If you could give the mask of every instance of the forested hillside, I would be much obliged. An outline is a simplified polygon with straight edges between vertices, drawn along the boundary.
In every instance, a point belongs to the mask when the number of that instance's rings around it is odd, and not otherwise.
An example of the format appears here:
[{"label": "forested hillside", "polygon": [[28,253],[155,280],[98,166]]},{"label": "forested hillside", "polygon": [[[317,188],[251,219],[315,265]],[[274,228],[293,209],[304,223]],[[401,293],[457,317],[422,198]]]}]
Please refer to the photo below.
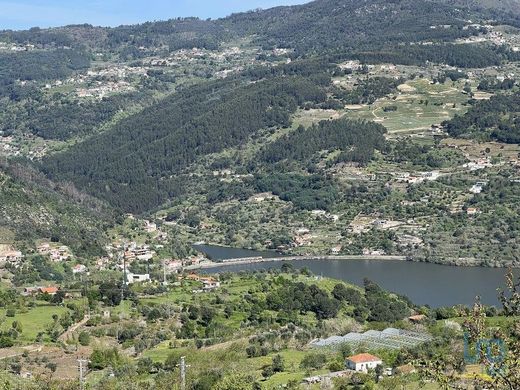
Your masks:
[{"label": "forested hillside", "polygon": [[[520,41],[515,27],[520,26],[520,14],[510,7],[488,7],[488,1],[462,1],[456,4],[442,0],[319,0],[292,7],[280,7],[237,14],[214,21],[186,18],[116,27],[68,26],[52,29],[0,32],[0,152],[40,170],[55,185],[106,202],[119,213],[129,212],[152,219],[164,211],[186,240],[203,240],[231,246],[277,249],[285,252],[358,254],[375,252],[393,255],[414,252],[414,257],[438,261],[426,251],[433,233],[426,230],[433,219],[449,232],[452,225],[441,219],[448,210],[457,217],[467,212],[473,198],[467,193],[478,180],[482,187],[469,192],[482,191],[489,177],[473,174],[473,166],[495,167],[491,175],[498,175],[506,156],[512,162],[518,154],[518,84],[515,75],[520,73]],[[83,235],[99,249],[103,240],[58,222],[58,234],[39,227],[32,234],[22,226],[17,233],[23,241],[54,234],[56,239],[68,236],[76,251],[84,245]],[[470,174],[430,205],[426,194],[417,199],[415,185],[464,172]],[[75,220],[77,215],[92,216],[92,207],[73,201],[62,212],[61,222]],[[461,140],[508,143],[495,154],[495,145],[460,147]],[[40,201],[54,211],[57,203],[52,183]],[[480,262],[479,256],[465,248],[456,255],[471,263]],[[316,230],[300,238],[297,233],[303,226]],[[486,241],[483,249],[493,252],[493,242]],[[27,199],[14,196],[23,209]],[[479,210],[470,210],[471,216],[479,215]],[[67,200],[70,194],[56,191]],[[77,226],[90,226],[88,220]]]},{"label": "forested hillside", "polygon": [[381,150],[385,144],[384,134],[386,130],[383,126],[370,122],[353,121],[346,119],[334,121],[324,121],[307,129],[300,127],[294,132],[289,135],[283,137],[266,147],[262,154],[262,159],[267,162],[277,162],[285,159],[289,160],[306,161],[312,160],[316,153],[320,151],[343,151],[340,155],[336,157],[336,162],[356,162],[364,165],[371,160],[375,149]]},{"label": "forested hillside", "polygon": [[[58,99],[44,105],[39,105],[35,108],[30,110],[21,110],[5,114],[4,120],[0,124],[0,128],[6,135],[12,133],[15,128],[23,128],[32,134],[47,140],[59,140],[64,141],[76,137],[86,136],[96,131],[99,127],[113,119],[116,114],[131,106],[149,98],[147,92],[139,92],[126,94],[110,96],[97,101],[62,100]],[[41,94],[35,93],[30,97],[34,99],[42,99]]]},{"label": "forested hillside", "polygon": [[[241,34],[260,33],[259,42],[265,45],[295,48],[299,53],[328,50],[339,51],[363,45],[373,46],[394,42],[430,40],[431,39],[443,41],[473,34],[472,30],[463,31],[461,28],[465,17],[463,11],[449,6],[441,5],[437,2],[424,0],[419,1],[347,0],[321,0],[299,6],[274,8],[269,10],[235,15],[222,20],[223,25]],[[452,27],[444,29],[429,29],[433,25],[451,25]]]},{"label": "forested hillside", "polygon": [[39,173],[26,166],[15,164],[7,166],[1,164],[0,169],[0,224],[3,235],[12,233],[12,239],[21,242],[34,242],[39,239],[45,239],[50,240],[68,245],[77,256],[90,256],[102,254],[102,248],[106,241],[105,231],[111,224],[115,223],[115,216],[109,208],[98,200],[76,190],[73,185],[64,183],[60,185],[50,182]]},{"label": "forested hillside", "polygon": [[14,81],[37,81],[57,79],[66,77],[72,74],[74,71],[87,69],[90,64],[90,56],[86,52],[79,50],[70,50],[59,49],[55,50],[9,53],[0,53],[0,98],[6,96],[15,97],[19,90],[19,88]]},{"label": "forested hillside", "polygon": [[492,97],[489,101],[483,101],[476,103],[464,116],[457,116],[453,119],[444,123],[444,125],[449,134],[455,137],[472,137],[484,140],[492,139],[508,143],[520,143],[520,96],[517,92],[511,95],[500,95]]},{"label": "forested hillside", "polygon": [[201,156],[238,145],[262,128],[290,126],[290,114],[306,102],[320,103],[327,98],[319,83],[296,76],[282,79],[275,78],[242,87],[240,81],[226,81],[212,82],[189,88],[174,95],[117,124],[113,129],[71,148],[67,151],[44,160],[43,169],[52,176],[60,180],[74,181],[78,186],[94,195],[108,200],[115,206],[125,210],[141,212],[158,205],[183,190],[173,176]]},{"label": "forested hillside", "polygon": [[[520,25],[520,16],[514,12],[503,12],[501,7],[481,7],[471,2],[461,3],[456,7],[442,0],[401,0],[397,1],[373,0],[321,0],[298,6],[280,7],[237,14],[219,20],[202,20],[195,18],[181,18],[113,28],[101,28],[88,25],[70,26],[52,30],[33,29],[22,32],[7,31],[0,34],[0,40],[22,43],[29,42],[47,47],[70,45],[81,47],[85,46],[117,54],[123,60],[144,58],[148,50],[171,51],[196,47],[217,50],[223,42],[242,37],[254,37],[254,41],[266,48],[276,47],[294,49],[296,55],[311,55],[317,53],[331,52],[344,56],[353,52],[377,51],[390,48],[395,51],[399,49],[398,43],[429,41],[440,43],[475,35],[479,32],[476,28],[462,29],[469,18],[492,19],[512,25]],[[418,61],[422,61],[426,53],[417,53],[409,50],[401,54],[403,59],[418,55]],[[514,7],[508,5],[502,8],[509,10]],[[443,51],[447,50],[441,46],[436,50]],[[442,28],[430,28],[433,26],[446,26]]]}]

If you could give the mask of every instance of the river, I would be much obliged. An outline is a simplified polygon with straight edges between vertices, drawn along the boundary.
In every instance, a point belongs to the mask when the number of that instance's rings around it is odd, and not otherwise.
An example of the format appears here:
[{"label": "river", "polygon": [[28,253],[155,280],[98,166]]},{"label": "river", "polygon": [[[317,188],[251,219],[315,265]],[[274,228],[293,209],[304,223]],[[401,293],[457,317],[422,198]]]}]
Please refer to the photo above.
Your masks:
[{"label": "river", "polygon": [[[365,277],[376,282],[387,290],[408,296],[414,303],[433,307],[448,306],[459,304],[471,305],[474,301],[476,296],[480,296],[483,303],[491,305],[499,305],[496,289],[504,286],[505,269],[500,269],[476,267],[456,267],[425,263],[385,260],[299,260],[290,262],[296,268],[308,267],[314,274],[333,278],[360,285]],[[206,245],[200,245],[195,248],[207,254],[214,260],[219,260],[250,257],[280,257],[275,252],[262,252]],[[267,262],[250,264],[230,265],[214,268],[203,272],[215,273],[227,271],[234,272],[245,270],[254,270],[280,268],[283,262]],[[516,275],[520,275],[520,270],[515,270]]]}]

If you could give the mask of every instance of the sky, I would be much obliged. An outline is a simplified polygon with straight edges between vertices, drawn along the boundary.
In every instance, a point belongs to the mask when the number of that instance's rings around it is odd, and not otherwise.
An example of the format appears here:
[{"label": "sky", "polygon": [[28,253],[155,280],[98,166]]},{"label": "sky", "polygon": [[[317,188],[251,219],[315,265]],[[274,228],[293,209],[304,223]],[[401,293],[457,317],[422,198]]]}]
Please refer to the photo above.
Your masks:
[{"label": "sky", "polygon": [[291,5],[304,3],[310,0],[0,0],[0,30],[7,29],[27,29],[31,27],[48,27],[87,23],[99,26],[115,26],[123,24],[133,24],[147,21],[164,20],[177,17],[196,16],[202,18],[216,18],[226,16],[234,12],[239,12],[259,8],[268,8],[281,5]]}]

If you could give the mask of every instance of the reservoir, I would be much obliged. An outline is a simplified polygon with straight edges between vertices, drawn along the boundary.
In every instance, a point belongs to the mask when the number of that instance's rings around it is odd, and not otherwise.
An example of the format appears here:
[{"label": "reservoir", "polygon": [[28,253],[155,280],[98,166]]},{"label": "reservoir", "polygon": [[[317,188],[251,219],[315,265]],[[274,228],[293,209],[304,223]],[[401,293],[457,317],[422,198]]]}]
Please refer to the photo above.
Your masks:
[{"label": "reservoir", "polygon": [[[290,262],[296,269],[309,268],[314,274],[333,278],[362,286],[364,278],[368,278],[387,290],[408,296],[415,303],[421,305],[428,305],[432,307],[451,306],[459,304],[472,305],[477,295],[481,297],[481,301],[485,304],[500,306],[496,289],[505,287],[505,279],[506,269],[474,267],[458,267],[438,265],[437,264],[387,260],[299,260]],[[207,254],[215,261],[235,258],[256,257],[281,257],[274,252],[262,252],[206,245],[198,245],[196,249]],[[237,272],[243,270],[255,270],[280,268],[284,262],[267,262],[248,264],[230,265],[214,268],[204,271],[213,273],[224,272]],[[520,270],[515,270],[515,275],[520,276]]]}]

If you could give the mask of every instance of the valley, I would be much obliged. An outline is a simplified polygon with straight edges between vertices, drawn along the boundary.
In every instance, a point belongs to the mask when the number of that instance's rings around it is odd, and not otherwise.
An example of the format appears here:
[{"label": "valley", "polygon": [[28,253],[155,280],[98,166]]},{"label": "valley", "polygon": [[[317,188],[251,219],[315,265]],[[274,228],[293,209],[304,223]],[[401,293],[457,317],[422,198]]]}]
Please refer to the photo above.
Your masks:
[{"label": "valley", "polygon": [[[518,380],[520,228],[520,17],[517,1],[371,0],[316,0],[305,4],[239,13],[220,19],[181,18],[114,27],[82,25],[0,31],[0,357],[0,379],[13,388],[41,389],[202,389],[430,389],[517,388]],[[471,347],[476,359],[467,358],[468,333],[473,343],[498,339],[507,346],[498,369]],[[334,347],[316,348],[321,340],[339,340]]]}]

